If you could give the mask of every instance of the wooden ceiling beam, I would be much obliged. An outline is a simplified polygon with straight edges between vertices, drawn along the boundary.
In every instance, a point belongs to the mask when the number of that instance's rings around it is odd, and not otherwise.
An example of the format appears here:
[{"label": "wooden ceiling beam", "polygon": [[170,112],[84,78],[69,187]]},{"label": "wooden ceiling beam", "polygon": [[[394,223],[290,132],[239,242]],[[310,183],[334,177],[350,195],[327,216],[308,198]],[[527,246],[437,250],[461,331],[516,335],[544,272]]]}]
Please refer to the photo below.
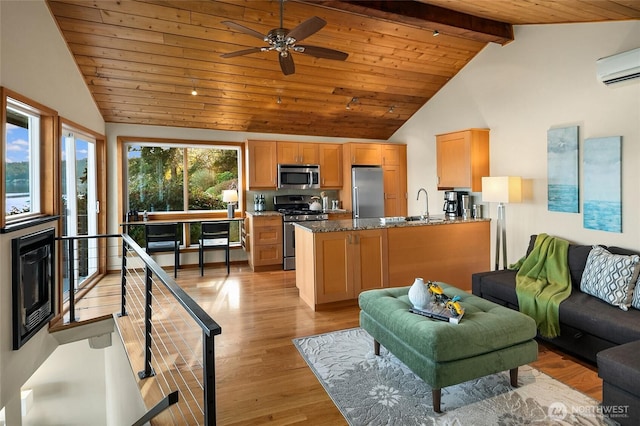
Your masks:
[{"label": "wooden ceiling beam", "polygon": [[513,28],[511,24],[494,20],[479,17],[415,1],[376,0],[351,2],[338,0],[322,0],[316,1],[298,0],[298,1],[367,17],[374,17],[388,21],[402,24],[415,26],[444,34],[452,35],[485,43],[492,42],[504,45],[514,40]]}]

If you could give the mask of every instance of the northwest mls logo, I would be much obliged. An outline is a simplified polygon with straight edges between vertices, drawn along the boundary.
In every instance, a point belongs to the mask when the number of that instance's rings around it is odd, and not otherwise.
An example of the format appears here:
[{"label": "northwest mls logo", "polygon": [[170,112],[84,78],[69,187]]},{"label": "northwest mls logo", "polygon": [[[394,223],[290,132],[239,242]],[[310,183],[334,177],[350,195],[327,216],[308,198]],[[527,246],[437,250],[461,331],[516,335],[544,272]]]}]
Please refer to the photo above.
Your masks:
[{"label": "northwest mls logo", "polygon": [[555,420],[564,420],[568,413],[568,409],[567,409],[566,405],[561,402],[553,402],[548,408],[548,412],[547,414],[550,419]]}]

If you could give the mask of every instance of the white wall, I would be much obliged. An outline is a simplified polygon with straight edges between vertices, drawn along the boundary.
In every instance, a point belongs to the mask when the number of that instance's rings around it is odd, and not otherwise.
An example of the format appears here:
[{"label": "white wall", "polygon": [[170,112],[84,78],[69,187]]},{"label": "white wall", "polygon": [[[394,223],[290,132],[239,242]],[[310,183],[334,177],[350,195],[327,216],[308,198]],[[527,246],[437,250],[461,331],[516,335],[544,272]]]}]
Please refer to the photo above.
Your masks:
[{"label": "white wall", "polygon": [[[596,59],[640,46],[640,20],[625,22],[529,26],[515,27],[515,41],[505,46],[489,45],[392,136],[391,140],[408,143],[409,212],[417,212],[422,208],[416,204],[415,195],[419,187],[425,186],[430,194],[431,213],[442,207],[443,193],[436,190],[435,134],[475,127],[490,127],[491,175],[517,175],[527,179],[532,191],[531,198],[521,204],[507,205],[507,226],[509,262],[514,262],[523,255],[530,235],[544,232],[584,244],[600,243],[640,249],[640,233],[638,185],[640,181],[640,80],[617,86],[606,86],[596,80]],[[578,124],[581,150],[585,138],[622,135],[623,139],[622,189],[623,193],[623,233],[614,233],[583,229],[582,214],[547,212],[547,129]],[[490,210],[491,217],[496,218],[496,204]],[[492,230],[492,239],[495,234],[495,225]]]},{"label": "white wall", "polygon": [[[52,355],[48,358],[25,384],[23,388],[33,390],[33,406],[23,419],[23,425],[30,426],[64,425],[69,426],[96,425],[106,425],[105,380],[105,349],[90,349],[87,339],[58,346]],[[135,383],[132,374],[129,379]]]},{"label": "white wall", "polygon": [[[45,3],[41,0],[31,1],[0,1],[0,85],[26,96],[57,111],[64,117],[100,133],[104,133],[104,123]],[[0,407],[7,405],[11,408],[7,414],[7,420],[13,419],[13,424],[17,424],[14,401],[20,397],[20,387],[53,351],[58,345],[45,328],[37,334],[18,351],[12,351],[11,306],[11,278],[10,255],[11,239],[51,226],[50,224],[0,235],[0,331]]]}]

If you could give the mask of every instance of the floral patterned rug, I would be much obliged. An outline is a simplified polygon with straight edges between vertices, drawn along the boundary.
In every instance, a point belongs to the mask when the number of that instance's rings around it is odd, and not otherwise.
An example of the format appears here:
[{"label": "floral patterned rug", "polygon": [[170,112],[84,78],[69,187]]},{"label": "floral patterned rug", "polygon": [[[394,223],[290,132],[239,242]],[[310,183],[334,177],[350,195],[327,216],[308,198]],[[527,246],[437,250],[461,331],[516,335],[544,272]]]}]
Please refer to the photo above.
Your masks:
[{"label": "floral patterned rug", "polygon": [[325,389],[350,425],[519,425],[599,425],[610,424],[601,414],[599,402],[573,389],[529,366],[522,366],[519,370],[519,388],[511,388],[508,371],[442,389],[442,414],[435,413],[432,408],[431,388],[382,346],[381,356],[376,357],[373,352],[373,339],[362,329],[356,328],[296,339],[294,343]]}]

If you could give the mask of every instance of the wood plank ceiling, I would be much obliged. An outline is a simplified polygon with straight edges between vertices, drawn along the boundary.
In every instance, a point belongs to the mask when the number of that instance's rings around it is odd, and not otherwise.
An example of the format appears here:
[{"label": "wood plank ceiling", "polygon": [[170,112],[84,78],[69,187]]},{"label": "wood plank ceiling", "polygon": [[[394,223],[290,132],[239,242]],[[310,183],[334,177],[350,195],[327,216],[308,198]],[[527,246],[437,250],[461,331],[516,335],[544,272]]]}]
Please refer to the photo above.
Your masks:
[{"label": "wood plank ceiling", "polygon": [[[327,21],[327,26],[304,40],[305,44],[340,50],[349,54],[345,61],[323,59],[292,52],[296,68],[295,74],[284,76],[280,69],[277,52],[261,52],[224,59],[220,54],[267,45],[263,41],[227,26],[221,21],[231,21],[265,34],[280,25],[280,4],[278,0],[218,0],[214,1],[166,0],[47,0],[49,7],[106,122],[302,135],[379,139],[387,139],[477,54],[488,42],[507,43],[512,39],[512,25],[640,19],[640,2],[636,0],[498,0],[342,1],[311,1],[291,0],[284,2],[284,27],[291,29],[314,15]],[[198,96],[190,94],[195,87]]]}]

